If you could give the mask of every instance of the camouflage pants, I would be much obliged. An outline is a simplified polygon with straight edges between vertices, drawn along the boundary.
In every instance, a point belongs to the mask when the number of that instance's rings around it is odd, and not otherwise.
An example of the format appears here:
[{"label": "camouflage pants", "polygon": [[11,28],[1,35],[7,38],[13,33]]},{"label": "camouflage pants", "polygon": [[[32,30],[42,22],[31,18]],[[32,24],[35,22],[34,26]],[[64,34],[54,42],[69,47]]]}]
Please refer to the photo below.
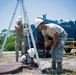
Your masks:
[{"label": "camouflage pants", "polygon": [[62,62],[63,58],[63,54],[64,46],[66,42],[67,37],[67,33],[65,32],[64,34],[60,35],[59,40],[56,46],[53,48],[52,53],[52,61],[58,62]]},{"label": "camouflage pants", "polygon": [[20,49],[21,50],[21,54],[22,56],[25,52],[25,46],[26,45],[22,46],[22,42],[25,40],[21,37],[16,37],[15,41],[15,45],[16,57],[16,61],[18,61],[19,53]]}]

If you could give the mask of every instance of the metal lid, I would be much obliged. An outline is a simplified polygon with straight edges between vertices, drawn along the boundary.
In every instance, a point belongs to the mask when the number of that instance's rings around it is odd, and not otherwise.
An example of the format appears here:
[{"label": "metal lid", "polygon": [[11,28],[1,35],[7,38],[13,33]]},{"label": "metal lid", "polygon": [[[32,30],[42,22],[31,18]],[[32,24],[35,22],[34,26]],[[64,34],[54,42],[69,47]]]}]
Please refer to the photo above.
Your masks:
[{"label": "metal lid", "polygon": [[12,72],[17,70],[21,68],[22,66],[23,65],[19,62],[7,62],[9,63],[5,63],[1,65],[0,66],[0,74],[3,74]]}]

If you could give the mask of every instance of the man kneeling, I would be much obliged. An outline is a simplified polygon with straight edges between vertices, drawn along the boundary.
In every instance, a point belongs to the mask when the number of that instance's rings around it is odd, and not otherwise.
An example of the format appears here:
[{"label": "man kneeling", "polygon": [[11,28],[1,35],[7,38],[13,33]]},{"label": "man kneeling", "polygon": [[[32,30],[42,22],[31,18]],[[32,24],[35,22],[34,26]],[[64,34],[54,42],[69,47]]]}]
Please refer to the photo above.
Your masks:
[{"label": "man kneeling", "polygon": [[36,54],[34,48],[29,48],[31,49],[27,50],[27,53],[22,56],[20,60],[21,63],[28,65],[32,67],[38,67],[38,65],[34,60],[34,55]]}]

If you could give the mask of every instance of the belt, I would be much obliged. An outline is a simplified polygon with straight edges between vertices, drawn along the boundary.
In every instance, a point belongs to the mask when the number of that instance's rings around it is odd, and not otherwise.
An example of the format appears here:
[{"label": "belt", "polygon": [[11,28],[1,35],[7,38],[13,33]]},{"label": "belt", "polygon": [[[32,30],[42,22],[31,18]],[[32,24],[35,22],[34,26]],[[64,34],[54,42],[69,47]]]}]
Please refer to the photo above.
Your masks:
[{"label": "belt", "polygon": [[60,36],[66,36],[68,34],[64,31],[60,33]]},{"label": "belt", "polygon": [[64,36],[64,34],[65,36],[64,31],[60,33],[60,36]]}]

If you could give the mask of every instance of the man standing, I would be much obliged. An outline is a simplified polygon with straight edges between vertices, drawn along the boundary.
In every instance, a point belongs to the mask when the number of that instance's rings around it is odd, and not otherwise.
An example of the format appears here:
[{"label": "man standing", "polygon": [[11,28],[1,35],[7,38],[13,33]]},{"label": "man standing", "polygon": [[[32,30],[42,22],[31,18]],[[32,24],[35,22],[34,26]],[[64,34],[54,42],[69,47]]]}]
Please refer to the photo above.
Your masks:
[{"label": "man standing", "polygon": [[[60,26],[56,24],[51,23],[49,24],[44,24],[44,21],[41,19],[37,18],[35,21],[35,23],[34,23],[36,27],[37,28],[42,31],[43,37],[44,35],[45,45],[46,45],[48,41],[48,39],[47,35],[53,38],[53,42],[51,46],[50,44],[50,48],[52,49],[52,67],[55,73],[56,72],[61,72],[62,70],[62,66],[63,52],[65,43],[67,38],[67,34],[65,30]],[[57,68],[56,66],[57,64]]]},{"label": "man standing", "polygon": [[20,16],[18,16],[17,20],[17,24],[15,25],[16,35],[15,45],[16,53],[16,60],[18,63],[19,51],[20,49],[21,51],[21,55],[23,55],[25,53],[24,48],[25,50],[25,46],[23,40],[24,42],[24,36],[23,32],[24,26],[22,22],[22,17]]}]

